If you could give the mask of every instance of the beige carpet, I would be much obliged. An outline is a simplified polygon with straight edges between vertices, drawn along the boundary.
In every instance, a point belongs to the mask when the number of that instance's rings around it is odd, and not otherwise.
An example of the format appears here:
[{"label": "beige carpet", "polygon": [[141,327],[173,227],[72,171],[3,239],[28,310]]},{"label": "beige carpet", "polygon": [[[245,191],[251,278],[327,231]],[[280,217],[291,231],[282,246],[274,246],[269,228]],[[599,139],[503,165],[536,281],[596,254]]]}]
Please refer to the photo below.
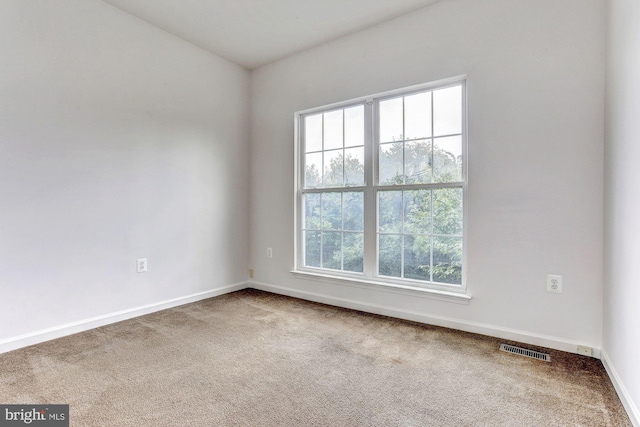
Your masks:
[{"label": "beige carpet", "polygon": [[498,351],[499,340],[491,338],[346,310],[252,290],[247,290],[175,308],[0,355],[0,403],[70,403],[71,426],[474,426],[627,426],[631,425],[599,360],[550,350],[551,364]]}]

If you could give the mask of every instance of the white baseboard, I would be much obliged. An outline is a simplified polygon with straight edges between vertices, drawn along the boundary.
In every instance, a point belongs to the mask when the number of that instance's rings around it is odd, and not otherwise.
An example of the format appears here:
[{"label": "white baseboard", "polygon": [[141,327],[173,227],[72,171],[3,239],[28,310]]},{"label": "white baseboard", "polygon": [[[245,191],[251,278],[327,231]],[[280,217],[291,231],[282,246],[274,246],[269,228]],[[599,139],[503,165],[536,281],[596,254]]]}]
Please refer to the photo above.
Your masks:
[{"label": "white baseboard", "polygon": [[635,427],[640,427],[640,411],[632,399],[618,374],[604,348],[601,352],[601,360],[611,380],[622,403],[625,408],[632,423]]},{"label": "white baseboard", "polygon": [[[433,325],[509,340],[527,344],[559,350],[571,353],[577,353],[577,346],[586,344],[551,336],[475,322],[422,313],[381,305],[366,303],[359,301],[277,286],[261,282],[250,281],[248,287],[316,302],[377,314]],[[593,348],[593,357],[600,359],[600,348]]]},{"label": "white baseboard", "polygon": [[242,282],[223,287],[142,306],[94,317],[37,331],[6,339],[0,341],[0,354],[17,349],[77,333],[136,317],[170,308],[244,289],[249,285],[245,282]]},{"label": "white baseboard", "polygon": [[[316,302],[377,314],[470,332],[568,352],[575,353],[578,343],[555,337],[537,334],[475,322],[463,321],[442,316],[431,315],[390,307],[292,289],[259,282],[251,281],[238,283],[215,289],[116,312],[58,326],[6,339],[0,341],[0,354],[17,349],[129,319],[174,307],[241,290],[248,287]],[[595,348],[593,357],[600,358],[634,426],[640,427],[640,412],[629,395],[606,352]]]}]

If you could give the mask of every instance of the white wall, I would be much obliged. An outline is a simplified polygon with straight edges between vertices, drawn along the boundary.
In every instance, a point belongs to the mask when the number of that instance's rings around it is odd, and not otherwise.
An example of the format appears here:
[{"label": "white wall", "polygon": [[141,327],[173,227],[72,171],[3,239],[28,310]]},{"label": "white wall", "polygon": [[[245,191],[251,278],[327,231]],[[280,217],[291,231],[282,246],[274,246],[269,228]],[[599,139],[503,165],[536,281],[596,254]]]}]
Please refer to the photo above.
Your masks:
[{"label": "white wall", "polygon": [[[248,72],[97,0],[3,0],[0,4],[0,295],[0,342],[53,327],[227,286],[246,280],[248,244]],[[148,257],[149,273],[135,274],[136,258]]]},{"label": "white wall", "polygon": [[640,201],[638,185],[640,181],[640,77],[640,3],[636,0],[611,0],[609,4],[607,70],[606,138],[605,163],[605,254],[604,299],[604,361],[632,418],[640,426],[640,366],[638,362],[640,351],[640,244]]},{"label": "white wall", "polygon": [[[299,296],[461,328],[574,351],[578,342],[600,349],[602,333],[603,141],[605,33],[605,2],[601,0],[449,0],[256,70],[252,73],[251,177],[251,264],[255,269],[255,286]],[[466,305],[302,279],[292,275],[294,247],[293,222],[293,115],[295,111],[462,74],[468,75],[469,131],[468,290],[474,299]],[[545,292],[546,273],[564,275],[564,293],[559,295]],[[266,259],[266,247],[274,248],[274,259]]]}]

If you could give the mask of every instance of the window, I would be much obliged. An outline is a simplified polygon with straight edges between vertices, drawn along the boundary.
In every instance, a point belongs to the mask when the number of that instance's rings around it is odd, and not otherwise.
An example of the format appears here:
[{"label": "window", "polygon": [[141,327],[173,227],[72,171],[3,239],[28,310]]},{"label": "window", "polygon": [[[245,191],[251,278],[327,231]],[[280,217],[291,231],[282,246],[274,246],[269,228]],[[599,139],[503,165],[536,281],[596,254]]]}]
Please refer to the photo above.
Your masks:
[{"label": "window", "polygon": [[464,203],[466,195],[466,149],[465,80],[458,78],[307,111],[296,114],[297,130],[296,270],[348,278],[429,288],[463,289]]}]

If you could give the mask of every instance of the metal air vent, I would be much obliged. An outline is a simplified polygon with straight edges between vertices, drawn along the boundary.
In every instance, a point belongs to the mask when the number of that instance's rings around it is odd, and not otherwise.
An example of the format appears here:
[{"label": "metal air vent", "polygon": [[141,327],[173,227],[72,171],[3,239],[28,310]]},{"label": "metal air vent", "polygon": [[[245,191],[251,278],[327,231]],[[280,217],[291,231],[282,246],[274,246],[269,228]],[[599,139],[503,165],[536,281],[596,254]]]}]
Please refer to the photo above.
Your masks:
[{"label": "metal air vent", "polygon": [[544,353],[537,351],[502,343],[500,346],[500,350],[510,353],[527,357],[549,362],[551,361],[550,354]]}]

